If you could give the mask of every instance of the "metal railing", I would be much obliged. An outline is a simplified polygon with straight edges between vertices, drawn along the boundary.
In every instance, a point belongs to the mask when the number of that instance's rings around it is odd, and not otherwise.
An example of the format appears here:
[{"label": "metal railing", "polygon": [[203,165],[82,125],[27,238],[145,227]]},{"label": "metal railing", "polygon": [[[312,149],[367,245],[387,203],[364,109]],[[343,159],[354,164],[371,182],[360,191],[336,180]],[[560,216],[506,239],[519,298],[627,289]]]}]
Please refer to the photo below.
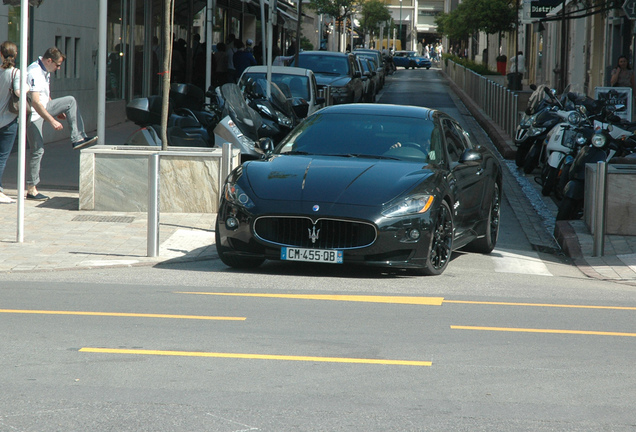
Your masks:
[{"label": "metal railing", "polygon": [[520,117],[520,113],[518,107],[518,95],[514,92],[499,84],[461,65],[449,60],[442,60],[441,64],[442,68],[449,78],[465,92],[486,114],[510,136],[514,137],[515,133]]}]

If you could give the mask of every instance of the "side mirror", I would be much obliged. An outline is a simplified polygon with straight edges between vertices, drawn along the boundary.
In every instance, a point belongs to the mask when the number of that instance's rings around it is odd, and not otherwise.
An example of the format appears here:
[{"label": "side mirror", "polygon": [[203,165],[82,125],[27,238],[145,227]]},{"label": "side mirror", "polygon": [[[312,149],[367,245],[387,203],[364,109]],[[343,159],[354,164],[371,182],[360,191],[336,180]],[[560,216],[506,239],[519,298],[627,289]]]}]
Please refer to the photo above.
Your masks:
[{"label": "side mirror", "polygon": [[467,149],[461,156],[459,160],[459,163],[473,162],[480,161],[484,158],[483,157],[481,153],[473,149]]},{"label": "side mirror", "polygon": [[326,103],[326,99],[323,97],[318,97],[317,96],[315,104],[320,105]]},{"label": "side mirror", "polygon": [[272,153],[275,147],[274,143],[272,139],[268,137],[264,138],[262,138],[258,140],[255,144],[255,150],[256,150],[261,153],[266,155]]},{"label": "side mirror", "polygon": [[362,76],[362,75],[360,71],[355,71],[353,74],[353,78],[361,78]]},{"label": "side mirror", "polygon": [[534,84],[532,84],[529,86],[531,90],[535,91],[537,88],[538,87]]}]

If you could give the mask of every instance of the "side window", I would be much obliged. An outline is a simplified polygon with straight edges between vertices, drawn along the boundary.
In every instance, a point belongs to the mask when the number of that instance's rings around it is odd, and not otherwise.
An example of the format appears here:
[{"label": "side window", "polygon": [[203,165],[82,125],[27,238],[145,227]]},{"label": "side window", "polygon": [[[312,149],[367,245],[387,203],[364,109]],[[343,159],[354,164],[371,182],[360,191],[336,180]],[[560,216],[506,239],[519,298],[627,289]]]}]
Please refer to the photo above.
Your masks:
[{"label": "side window", "polygon": [[465,147],[463,136],[459,131],[455,124],[449,119],[442,119],[442,126],[448,154],[451,162],[457,163],[461,156],[464,151]]},{"label": "side window", "polygon": [[441,130],[438,123],[435,121],[435,126],[431,133],[430,142],[430,150],[428,156],[428,161],[433,164],[438,165],[443,165],[446,159],[445,154],[443,147],[441,135]]}]

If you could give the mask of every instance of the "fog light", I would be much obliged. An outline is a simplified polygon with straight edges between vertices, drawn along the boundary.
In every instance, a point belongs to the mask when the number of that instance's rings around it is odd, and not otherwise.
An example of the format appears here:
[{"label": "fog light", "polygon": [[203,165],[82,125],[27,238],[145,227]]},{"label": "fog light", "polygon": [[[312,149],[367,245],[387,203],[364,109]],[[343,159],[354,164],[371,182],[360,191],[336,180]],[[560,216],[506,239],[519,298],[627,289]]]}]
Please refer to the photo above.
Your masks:
[{"label": "fog light", "polygon": [[419,239],[420,235],[421,235],[419,230],[415,229],[411,229],[408,233],[408,237],[412,240],[416,240]]},{"label": "fog light", "polygon": [[239,224],[239,221],[233,216],[231,216],[226,219],[225,224],[228,229],[232,229],[232,230],[237,228]]}]

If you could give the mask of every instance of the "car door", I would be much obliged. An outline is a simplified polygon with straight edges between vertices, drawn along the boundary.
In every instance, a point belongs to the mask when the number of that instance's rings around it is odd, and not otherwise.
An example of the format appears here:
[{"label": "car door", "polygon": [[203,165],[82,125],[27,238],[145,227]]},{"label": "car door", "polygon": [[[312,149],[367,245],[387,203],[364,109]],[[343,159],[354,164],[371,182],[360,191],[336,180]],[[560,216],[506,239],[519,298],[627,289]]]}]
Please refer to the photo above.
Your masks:
[{"label": "car door", "polygon": [[471,143],[467,140],[461,127],[457,122],[449,117],[441,116],[442,133],[448,158],[450,171],[448,181],[454,196],[453,210],[455,223],[458,235],[471,228],[479,217],[486,179],[481,161],[472,161],[460,163],[461,156],[468,149],[472,147]]},{"label": "car door", "polygon": [[349,66],[351,78],[350,82],[352,86],[354,95],[353,102],[362,102],[363,93],[362,72],[358,63],[357,59],[352,55],[348,56]]}]

